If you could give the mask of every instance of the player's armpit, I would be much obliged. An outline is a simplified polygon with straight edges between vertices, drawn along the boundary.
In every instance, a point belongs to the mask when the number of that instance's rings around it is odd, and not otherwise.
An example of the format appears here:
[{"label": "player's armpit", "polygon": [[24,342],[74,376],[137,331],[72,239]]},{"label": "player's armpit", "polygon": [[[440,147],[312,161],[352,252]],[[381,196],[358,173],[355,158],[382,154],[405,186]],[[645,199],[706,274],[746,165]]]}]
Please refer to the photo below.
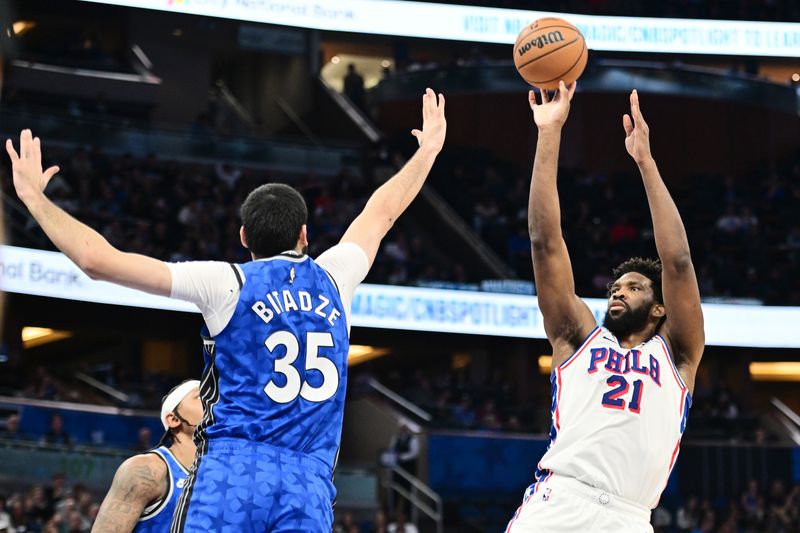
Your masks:
[{"label": "player's armpit", "polygon": [[115,475],[112,485],[101,506],[92,529],[92,533],[130,533],[134,528],[146,506],[162,497],[166,492],[166,466],[163,461],[153,454],[135,456],[127,460],[120,466]]},{"label": "player's armpit", "polygon": [[172,285],[171,273],[167,265],[162,261],[143,255],[123,252],[110,247],[89,254],[81,267],[87,275],[93,279],[110,282],[161,296],[170,296]]}]

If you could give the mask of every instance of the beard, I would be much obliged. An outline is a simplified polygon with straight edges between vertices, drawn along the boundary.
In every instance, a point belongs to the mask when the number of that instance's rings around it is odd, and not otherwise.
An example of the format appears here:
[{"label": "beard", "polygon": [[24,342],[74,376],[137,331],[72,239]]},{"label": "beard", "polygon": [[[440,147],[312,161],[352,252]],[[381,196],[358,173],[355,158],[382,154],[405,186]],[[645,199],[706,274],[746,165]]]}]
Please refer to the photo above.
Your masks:
[{"label": "beard", "polygon": [[618,338],[620,338],[636,331],[643,329],[648,319],[650,310],[648,306],[643,305],[637,308],[627,308],[620,314],[615,317],[611,315],[609,310],[607,310],[602,325]]}]

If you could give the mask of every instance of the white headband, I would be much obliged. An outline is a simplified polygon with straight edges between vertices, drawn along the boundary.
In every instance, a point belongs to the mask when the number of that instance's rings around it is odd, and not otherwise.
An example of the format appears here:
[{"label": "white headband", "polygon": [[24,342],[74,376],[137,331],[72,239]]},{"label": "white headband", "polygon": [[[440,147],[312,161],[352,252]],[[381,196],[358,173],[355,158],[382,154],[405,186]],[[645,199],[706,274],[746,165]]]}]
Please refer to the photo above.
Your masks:
[{"label": "white headband", "polygon": [[166,398],[162,403],[161,412],[161,420],[164,428],[168,431],[169,427],[165,417],[174,410],[190,391],[200,386],[200,381],[196,380],[191,380],[183,383],[175,388]]}]

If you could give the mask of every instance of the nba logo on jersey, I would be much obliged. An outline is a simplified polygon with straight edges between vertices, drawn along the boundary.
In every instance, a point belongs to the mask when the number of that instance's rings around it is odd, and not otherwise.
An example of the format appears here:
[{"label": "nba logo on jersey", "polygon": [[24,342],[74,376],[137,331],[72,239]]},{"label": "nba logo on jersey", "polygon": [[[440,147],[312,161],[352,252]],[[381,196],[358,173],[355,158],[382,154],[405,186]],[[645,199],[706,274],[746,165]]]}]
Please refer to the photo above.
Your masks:
[{"label": "nba logo on jersey", "polygon": [[551,496],[552,489],[548,487],[543,491],[542,498],[543,501],[549,501]]}]

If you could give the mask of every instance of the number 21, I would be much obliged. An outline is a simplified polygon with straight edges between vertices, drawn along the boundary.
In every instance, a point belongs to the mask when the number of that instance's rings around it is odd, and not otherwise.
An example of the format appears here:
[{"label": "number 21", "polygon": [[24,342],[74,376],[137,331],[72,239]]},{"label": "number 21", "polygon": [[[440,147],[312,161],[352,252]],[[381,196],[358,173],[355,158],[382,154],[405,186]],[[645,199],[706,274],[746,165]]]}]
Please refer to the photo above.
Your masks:
[{"label": "number 21", "polygon": [[[610,386],[614,388],[603,395],[602,404],[605,408],[624,410],[626,405],[626,401],[620,397],[629,392],[629,383],[623,376],[617,375],[613,375],[607,379],[606,383]],[[633,382],[633,394],[627,408],[634,413],[639,414],[641,409],[641,404],[643,389],[643,384],[642,380],[637,380]]]}]

